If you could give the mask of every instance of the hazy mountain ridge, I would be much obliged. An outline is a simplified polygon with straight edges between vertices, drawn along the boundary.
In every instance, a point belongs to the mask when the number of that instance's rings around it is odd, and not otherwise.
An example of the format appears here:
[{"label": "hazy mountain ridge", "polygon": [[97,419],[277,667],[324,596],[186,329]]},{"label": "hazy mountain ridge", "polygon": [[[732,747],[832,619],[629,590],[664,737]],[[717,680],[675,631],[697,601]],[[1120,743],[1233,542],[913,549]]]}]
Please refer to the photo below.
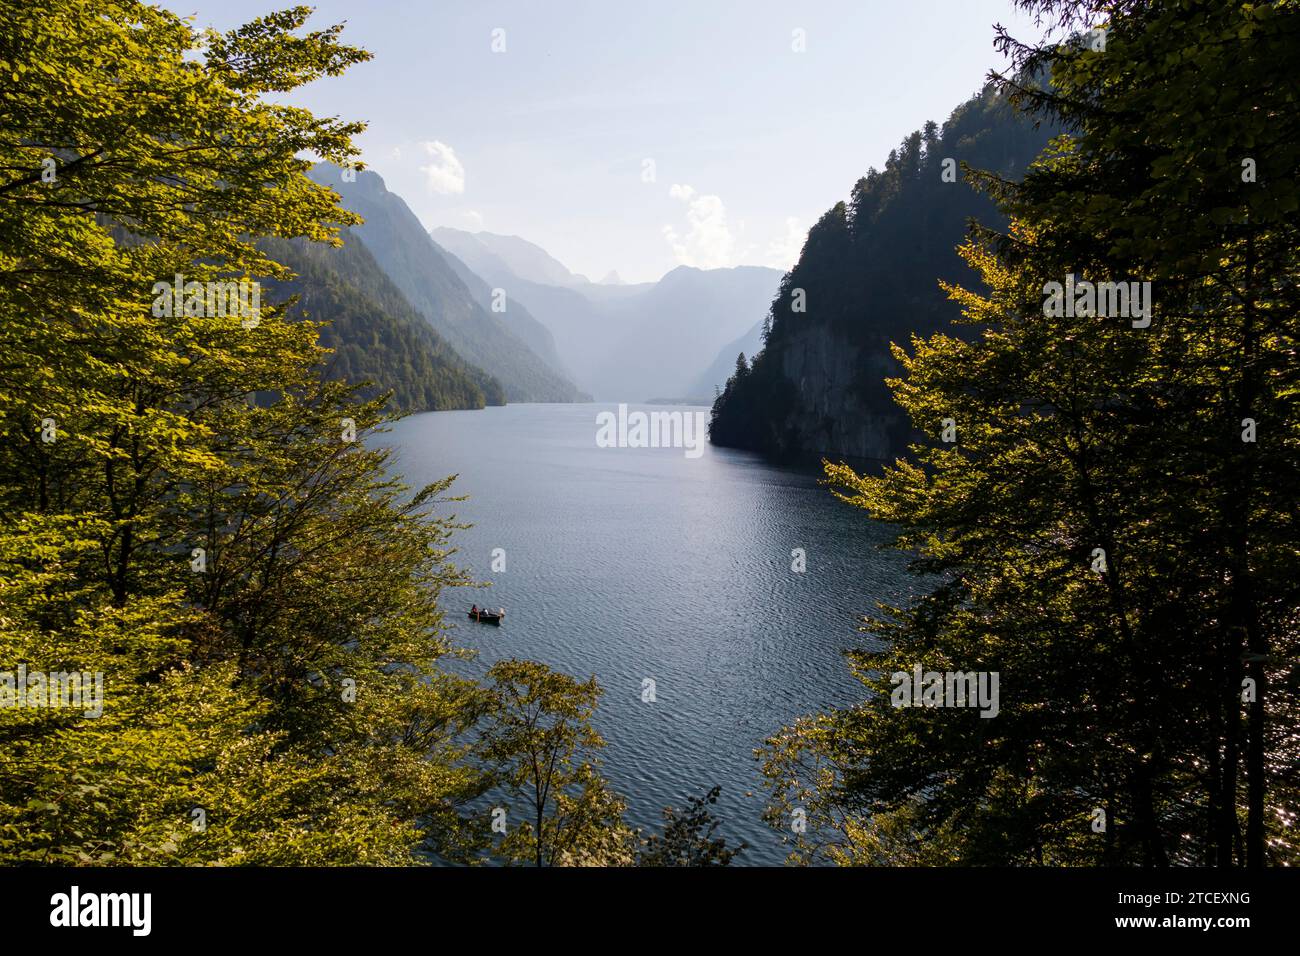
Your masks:
[{"label": "hazy mountain ridge", "polygon": [[518,236],[497,234],[488,232],[472,233],[474,239],[505,264],[512,274],[529,281],[562,286],[591,284],[587,277],[574,273],[541,247]]},{"label": "hazy mountain ridge", "polygon": [[[601,400],[643,401],[654,396],[711,397],[714,390],[696,391],[701,372],[725,345],[744,333],[769,306],[782,276],[779,271],[753,265],[707,271],[680,265],[654,283],[591,282],[567,269],[538,246],[523,239],[440,227],[430,234],[491,286],[505,289],[511,301],[520,302],[551,331],[562,361],[582,386]],[[525,257],[525,276],[514,271],[513,265]],[[540,281],[544,274],[558,281]]]},{"label": "hazy mountain ridge", "polygon": [[[344,182],[339,168],[322,163],[312,169],[313,178],[340,193],[344,207],[363,216],[367,222],[355,228],[379,265],[415,309],[464,358],[499,380],[509,401],[568,402],[585,398],[575,385],[528,346],[527,338],[541,339],[546,330],[533,328],[522,333],[481,305],[443,252],[399,195],[389,192],[380,176],[370,171],[358,171],[354,182]],[[509,319],[519,327],[534,321],[521,310]]]},{"label": "hazy mountain ridge", "polygon": [[694,397],[707,397],[711,403],[717,391],[724,387],[728,379],[734,371],[738,355],[744,354],[747,360],[752,359],[763,347],[762,329],[765,321],[759,320],[744,334],[721,348],[713,362],[697,379],[688,394]]},{"label": "hazy mountain ridge", "polygon": [[445,248],[440,248],[441,254],[469,290],[480,307],[491,313],[496,308],[503,308],[501,312],[495,312],[514,334],[551,368],[570,380],[573,376],[557,350],[554,337],[546,326],[534,318],[523,303],[505,294],[498,306],[494,299],[494,288],[461,260]]},{"label": "hazy mountain ridge", "polygon": [[617,399],[621,388],[634,400],[654,396],[711,397],[712,390],[702,393],[693,392],[703,369],[722,348],[751,328],[756,315],[761,316],[771,304],[781,278],[780,271],[756,265],[707,270],[679,265],[641,296],[609,306],[611,313],[621,317],[609,354],[623,359],[596,370],[593,391]]}]

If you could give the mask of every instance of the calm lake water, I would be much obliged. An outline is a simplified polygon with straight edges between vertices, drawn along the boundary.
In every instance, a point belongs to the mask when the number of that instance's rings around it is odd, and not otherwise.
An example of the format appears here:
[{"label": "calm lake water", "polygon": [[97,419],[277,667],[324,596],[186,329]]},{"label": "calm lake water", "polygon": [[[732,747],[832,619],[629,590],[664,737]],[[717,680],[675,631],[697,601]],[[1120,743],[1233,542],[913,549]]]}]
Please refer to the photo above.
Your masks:
[{"label": "calm lake water", "polygon": [[[862,687],[850,677],[841,653],[865,643],[856,621],[880,599],[895,600],[910,589],[902,555],[877,549],[889,533],[817,485],[818,473],[772,466],[753,454],[706,446],[696,459],[672,448],[601,448],[596,445],[596,414],[615,405],[530,405],[417,415],[396,424],[383,441],[396,449],[395,466],[412,486],[458,473],[453,493],[471,496],[454,513],[474,527],[457,535],[457,561],[491,588],[450,592],[446,603],[460,643],[480,653],[468,669],[477,673],[504,657],[534,659],[583,679],[595,674],[604,691],[595,725],[609,743],[603,756],[606,776],[628,803],[630,824],[659,830],[663,809],[720,784],[721,835],[751,845],[736,864],[779,864],[786,855],[780,836],[760,820],[764,792],[753,752],[766,737],[800,715],[857,700]],[[501,628],[470,623],[463,616],[473,602],[508,609]],[[806,549],[806,573],[791,572],[792,549]],[[505,572],[492,573],[492,554],[499,547],[506,553]],[[641,700],[645,678],[654,680],[655,702]]]}]

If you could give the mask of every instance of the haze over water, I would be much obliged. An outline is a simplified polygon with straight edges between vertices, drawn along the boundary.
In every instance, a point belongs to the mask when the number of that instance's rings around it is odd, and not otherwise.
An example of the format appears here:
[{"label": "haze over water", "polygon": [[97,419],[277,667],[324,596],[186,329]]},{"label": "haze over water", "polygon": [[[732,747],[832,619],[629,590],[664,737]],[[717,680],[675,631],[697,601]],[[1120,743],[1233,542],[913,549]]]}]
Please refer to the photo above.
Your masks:
[{"label": "haze over water", "polygon": [[[503,657],[534,659],[582,679],[594,674],[604,691],[594,723],[608,743],[603,755],[605,776],[627,802],[630,824],[659,830],[662,808],[721,784],[721,836],[751,845],[736,863],[777,865],[785,856],[780,837],[760,820],[764,794],[753,749],[798,716],[860,700],[862,688],[849,674],[841,653],[868,641],[857,629],[858,617],[881,600],[896,600],[911,587],[902,554],[877,549],[890,534],[817,484],[819,473],[775,466],[747,453],[705,445],[702,456],[688,459],[682,449],[598,448],[596,414],[615,405],[581,405],[525,405],[417,415],[398,423],[382,441],[396,448],[395,468],[415,487],[452,473],[460,474],[452,493],[471,496],[453,507],[458,518],[475,526],[456,535],[457,563],[491,588],[448,591],[444,603],[458,642],[480,653],[466,668],[476,675]],[[473,603],[508,609],[501,628],[470,623],[464,614]],[[807,573],[791,572],[791,550],[806,549]],[[494,548],[505,550],[506,572],[491,573]],[[655,703],[642,702],[643,679],[655,681]]]}]

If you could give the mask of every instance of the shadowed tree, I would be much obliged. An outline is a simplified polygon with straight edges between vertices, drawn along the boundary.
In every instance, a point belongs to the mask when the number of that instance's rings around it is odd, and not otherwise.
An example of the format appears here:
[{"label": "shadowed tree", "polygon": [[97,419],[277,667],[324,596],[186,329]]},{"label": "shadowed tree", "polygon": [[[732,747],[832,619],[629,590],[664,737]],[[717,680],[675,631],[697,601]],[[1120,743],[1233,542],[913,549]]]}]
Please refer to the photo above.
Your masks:
[{"label": "shadowed tree", "polygon": [[[872,696],[857,707],[809,718],[768,743],[773,822],[792,806],[807,804],[810,824],[795,853],[841,861],[1263,865],[1295,861],[1297,702],[1282,680],[1298,660],[1295,500],[1300,496],[1300,370],[1296,363],[1300,243],[1295,217],[1300,156],[1292,89],[1276,85],[1275,65],[1299,53],[1296,4],[1026,4],[1072,27],[1105,26],[1105,47],[1087,34],[1063,44],[1011,49],[1024,76],[1050,69],[1051,87],[1004,81],[1008,99],[1058,119],[1066,130],[1018,184],[971,172],[1013,218],[1005,234],[977,228],[964,252],[987,291],[945,285],[977,336],[937,334],[895,351],[904,373],[891,383],[896,399],[928,441],[878,476],[828,464],[828,479],[846,499],[902,529],[897,542],[932,586],[907,608],[882,608],[867,628],[882,641],[851,660]],[[891,707],[891,676],[920,662],[927,670],[999,671],[1003,700],[996,720],[963,709]],[[1054,307],[1052,286],[1124,283],[1124,289]],[[956,421],[956,442],[942,440],[943,420]]]}]

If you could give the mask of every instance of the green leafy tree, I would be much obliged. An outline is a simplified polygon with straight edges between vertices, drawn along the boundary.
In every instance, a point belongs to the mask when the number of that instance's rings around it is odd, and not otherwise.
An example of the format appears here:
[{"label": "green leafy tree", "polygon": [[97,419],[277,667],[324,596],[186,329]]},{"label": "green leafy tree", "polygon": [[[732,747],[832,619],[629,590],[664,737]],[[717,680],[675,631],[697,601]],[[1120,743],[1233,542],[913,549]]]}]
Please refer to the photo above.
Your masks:
[{"label": "green leafy tree", "polygon": [[0,125],[10,132],[0,140],[0,527],[0,667],[103,674],[103,714],[95,719],[69,709],[0,708],[0,857],[17,860],[100,863],[405,863],[427,849],[453,857],[474,849],[459,809],[486,786],[460,739],[482,702],[475,686],[438,668],[449,647],[437,602],[441,587],[465,582],[449,561],[454,523],[442,513],[450,478],[412,494],[387,478],[386,453],[364,443],[387,420],[380,401],[321,375],[326,357],[313,322],[286,322],[283,302],[234,318],[205,307],[161,309],[156,282],[292,278],[258,243],[270,237],[335,243],[337,227],[357,222],[308,176],[306,154],[351,163],[358,126],[267,99],[368,57],[339,41],[339,27],[302,34],[307,8],[274,13],[226,34],[201,31],[163,9],[133,2],[60,0],[37,9],[5,0],[0,21]]},{"label": "green leafy tree", "polygon": [[598,752],[605,742],[590,724],[601,691],[593,677],[584,683],[536,662],[513,660],[499,662],[487,671],[493,698],[482,730],[481,753],[488,766],[494,768],[496,785],[507,800],[523,808],[524,821],[510,828],[495,850],[507,861],[545,865],[630,865],[634,860],[634,834],[622,823],[623,803],[600,776]]},{"label": "green leafy tree", "polygon": [[[1085,37],[1039,48],[1013,48],[1023,75],[1050,68],[1050,88],[1007,81],[1006,90],[1023,107],[1056,116],[1072,134],[1057,139],[1019,185],[976,174],[1013,218],[1004,235],[978,228],[964,252],[988,291],[946,286],[979,337],[937,334],[895,351],[904,373],[891,383],[896,399],[930,441],[877,477],[828,464],[827,477],[846,499],[902,529],[897,541],[934,585],[906,608],[883,607],[870,625],[881,649],[852,655],[853,668],[872,695],[858,707],[809,718],[768,743],[772,822],[805,805],[809,829],[794,842],[797,857],[856,861],[1250,865],[1294,861],[1297,701],[1284,685],[1298,658],[1294,500],[1300,490],[1296,299],[1300,254],[1294,214],[1299,159],[1291,88],[1276,84],[1275,65],[1296,54],[1296,5],[1026,3],[1072,30],[1105,25],[1105,48]],[[891,706],[892,675],[920,663],[927,669],[1000,672],[1002,709],[987,721],[974,710]],[[1152,284],[1148,310],[1123,314],[1094,305],[1063,311],[1044,306],[1049,285],[1067,278]],[[1269,173],[1253,179],[1244,156]]]}]

